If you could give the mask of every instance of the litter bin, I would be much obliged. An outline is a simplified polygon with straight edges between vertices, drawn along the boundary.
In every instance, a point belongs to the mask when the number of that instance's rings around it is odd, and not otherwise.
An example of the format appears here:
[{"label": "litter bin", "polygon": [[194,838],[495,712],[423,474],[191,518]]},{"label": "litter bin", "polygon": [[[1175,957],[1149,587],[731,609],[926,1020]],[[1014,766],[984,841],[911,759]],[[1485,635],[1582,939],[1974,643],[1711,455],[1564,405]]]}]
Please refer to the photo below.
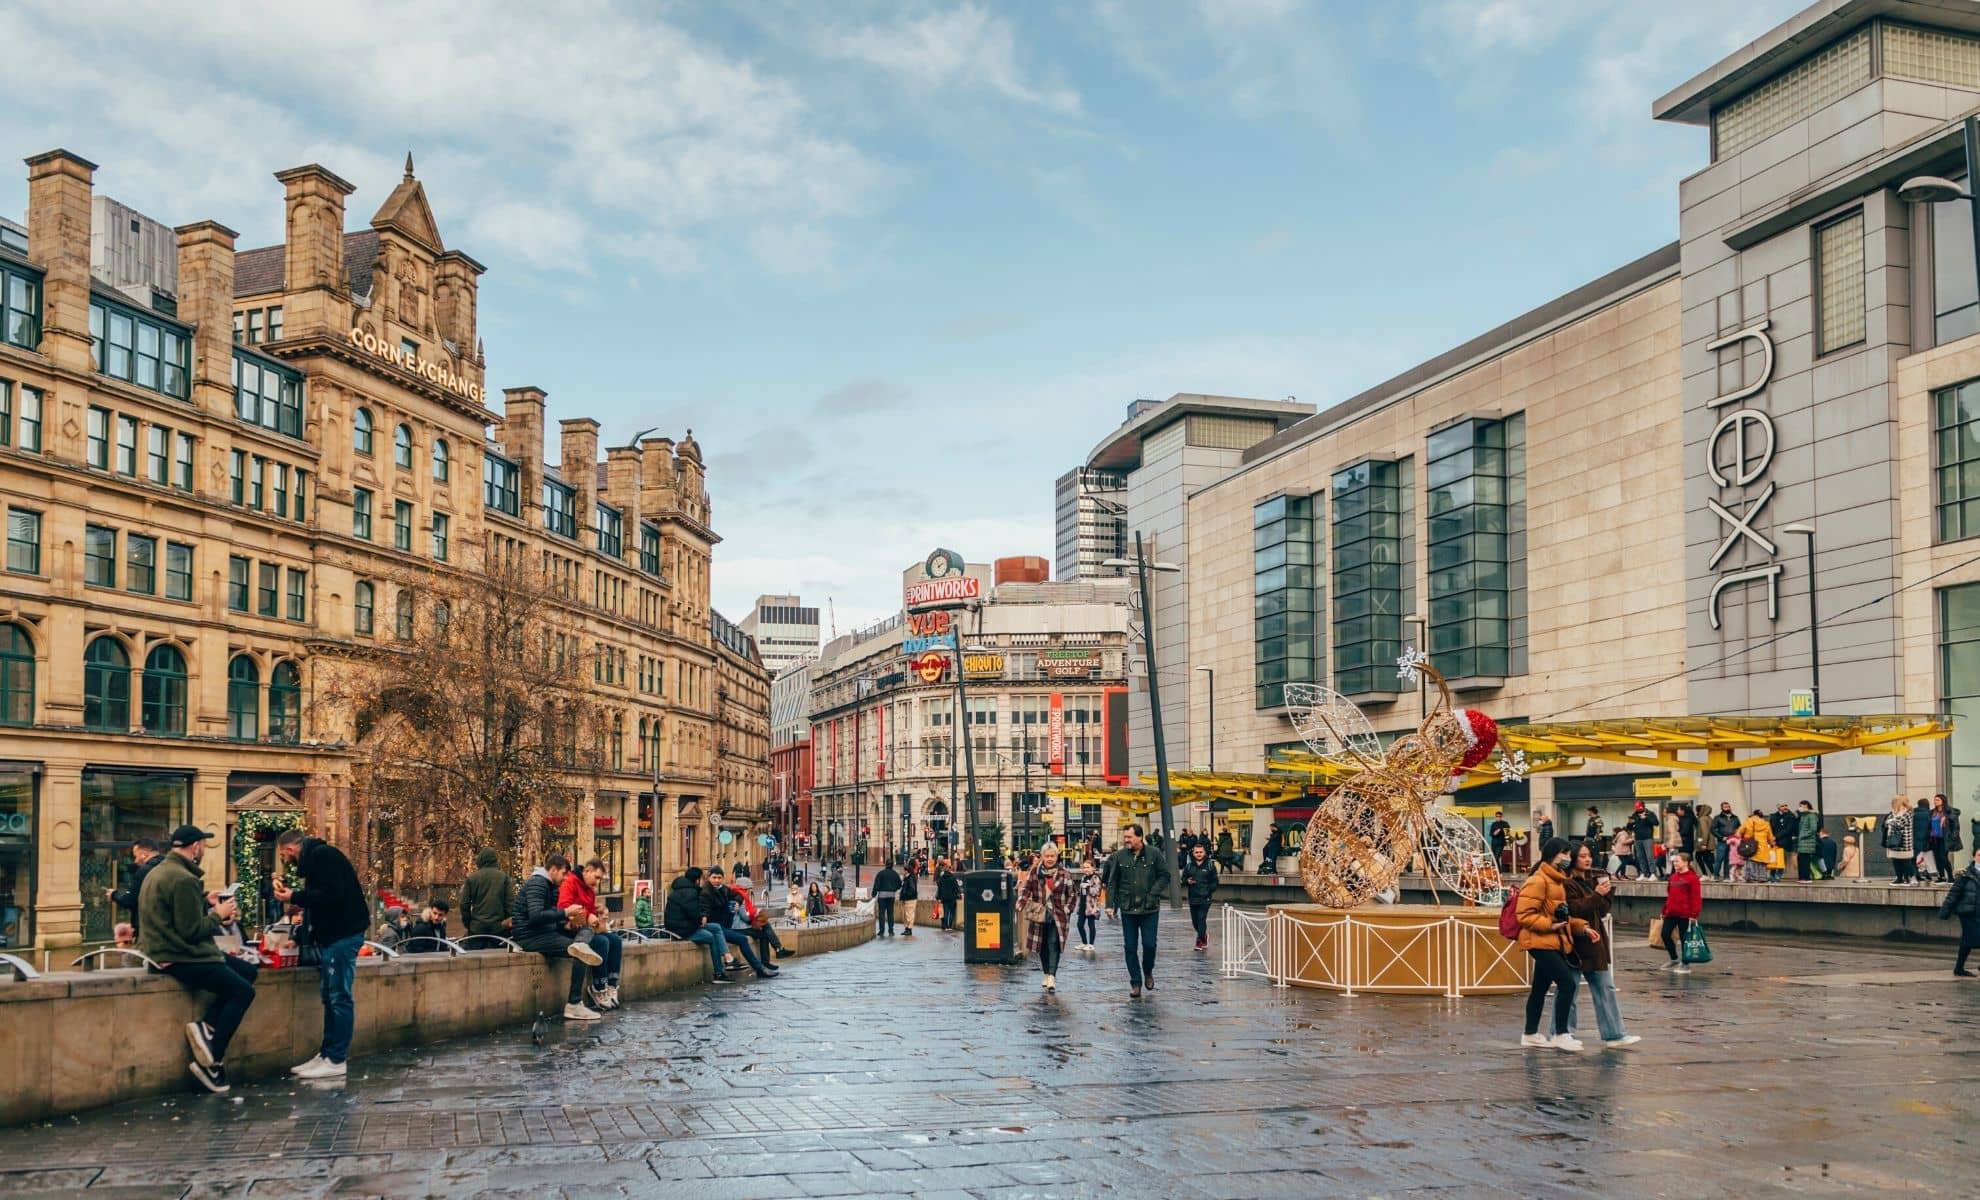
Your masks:
[{"label": "litter bin", "polygon": [[1017,878],[1014,873],[1003,870],[977,870],[964,873],[962,878],[964,939],[964,959],[966,963],[1015,963],[1021,960],[1021,948],[1017,944]]}]

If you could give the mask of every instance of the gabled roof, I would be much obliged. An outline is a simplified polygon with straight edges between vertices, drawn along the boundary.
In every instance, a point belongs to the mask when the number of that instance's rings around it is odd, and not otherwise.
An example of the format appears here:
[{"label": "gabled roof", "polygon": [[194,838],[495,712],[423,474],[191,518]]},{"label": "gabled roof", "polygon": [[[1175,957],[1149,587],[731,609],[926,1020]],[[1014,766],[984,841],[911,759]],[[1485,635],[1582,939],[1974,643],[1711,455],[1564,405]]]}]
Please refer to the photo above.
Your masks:
[{"label": "gabled roof", "polygon": [[391,229],[419,243],[437,254],[445,250],[434,217],[421,184],[414,176],[412,155],[408,153],[404,176],[373,217],[370,225],[376,230]]}]

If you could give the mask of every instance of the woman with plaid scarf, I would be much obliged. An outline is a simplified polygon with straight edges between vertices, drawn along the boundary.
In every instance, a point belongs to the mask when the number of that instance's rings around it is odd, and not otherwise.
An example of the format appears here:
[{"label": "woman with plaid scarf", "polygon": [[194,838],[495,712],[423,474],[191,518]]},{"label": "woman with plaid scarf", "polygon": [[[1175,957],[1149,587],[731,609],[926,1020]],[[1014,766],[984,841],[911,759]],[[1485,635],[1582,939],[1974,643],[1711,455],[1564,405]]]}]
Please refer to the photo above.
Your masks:
[{"label": "woman with plaid scarf", "polygon": [[1056,991],[1056,970],[1068,938],[1068,931],[1080,892],[1079,884],[1061,862],[1057,843],[1047,842],[1021,886],[1019,897],[1020,912],[1027,915],[1026,949],[1038,956],[1043,977],[1042,985],[1045,991]]}]

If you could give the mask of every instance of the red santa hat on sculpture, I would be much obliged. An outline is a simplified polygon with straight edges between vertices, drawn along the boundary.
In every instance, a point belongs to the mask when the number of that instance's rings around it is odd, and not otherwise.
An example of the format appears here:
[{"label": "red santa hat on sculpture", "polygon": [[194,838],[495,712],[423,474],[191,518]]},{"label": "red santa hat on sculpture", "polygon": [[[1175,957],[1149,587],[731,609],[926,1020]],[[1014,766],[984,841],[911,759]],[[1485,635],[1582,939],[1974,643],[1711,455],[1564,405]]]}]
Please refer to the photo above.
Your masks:
[{"label": "red santa hat on sculpture", "polygon": [[1490,716],[1474,709],[1463,708],[1452,710],[1450,714],[1463,734],[1466,749],[1445,785],[1444,792],[1453,794],[1458,790],[1465,772],[1485,761],[1497,746],[1498,734],[1496,723]]}]

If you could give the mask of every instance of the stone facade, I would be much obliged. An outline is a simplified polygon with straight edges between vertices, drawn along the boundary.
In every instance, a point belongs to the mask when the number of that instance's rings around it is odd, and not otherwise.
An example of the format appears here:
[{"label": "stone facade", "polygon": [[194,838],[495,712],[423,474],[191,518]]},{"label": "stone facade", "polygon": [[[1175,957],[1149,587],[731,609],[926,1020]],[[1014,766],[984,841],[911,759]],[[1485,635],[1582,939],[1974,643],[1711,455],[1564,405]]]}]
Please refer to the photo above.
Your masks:
[{"label": "stone facade", "polygon": [[[0,839],[0,941],[57,946],[108,937],[110,916],[102,900],[130,840],[187,821],[227,834],[243,810],[291,812],[345,845],[368,836],[358,740],[347,714],[315,701],[317,655],[388,648],[396,634],[397,581],[414,571],[473,572],[490,554],[511,555],[563,578],[584,652],[627,664],[596,689],[622,735],[596,769],[573,775],[568,849],[614,859],[610,886],[670,873],[707,853],[715,811],[763,809],[767,676],[713,636],[708,567],[715,542],[700,446],[659,436],[599,454],[597,422],[564,420],[557,462],[546,457],[543,390],[509,388],[498,410],[485,384],[475,305],[482,266],[443,242],[412,166],[366,227],[347,232],[344,206],[354,187],[316,164],[284,172],[285,242],[237,253],[233,231],[209,221],[179,227],[176,315],[91,279],[92,163],[57,150],[29,160],[28,251],[0,251],[0,269],[40,283],[38,327],[0,341],[0,498],[16,543],[0,582],[0,636],[23,649],[7,663],[0,807],[20,813],[23,839]],[[554,527],[543,503],[546,483],[570,491],[569,525]],[[601,546],[605,505],[620,515],[619,547]],[[451,881],[395,875],[389,882],[412,889]]]}]

